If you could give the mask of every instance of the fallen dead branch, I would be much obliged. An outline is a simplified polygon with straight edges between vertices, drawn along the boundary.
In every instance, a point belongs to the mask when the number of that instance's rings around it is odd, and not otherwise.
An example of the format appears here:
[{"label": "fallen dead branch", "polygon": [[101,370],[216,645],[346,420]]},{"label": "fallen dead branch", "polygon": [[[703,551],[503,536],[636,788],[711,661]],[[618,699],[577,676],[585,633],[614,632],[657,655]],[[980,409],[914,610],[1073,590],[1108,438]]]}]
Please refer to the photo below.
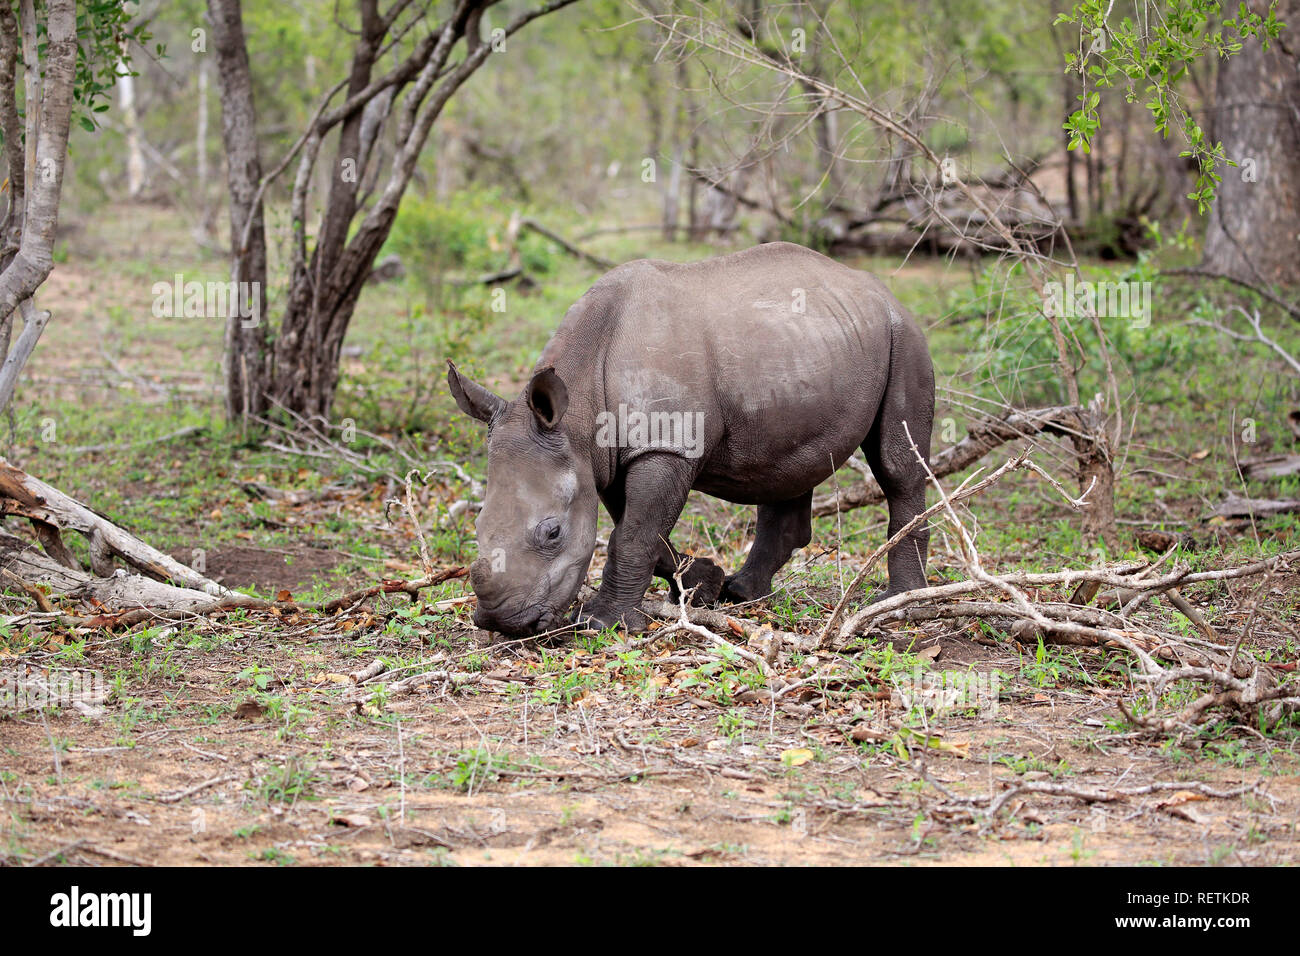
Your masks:
[{"label": "fallen dead branch", "polygon": [[[338,597],[325,601],[318,605],[293,605],[303,610],[331,613],[352,606],[368,598],[381,594],[404,593],[414,597],[420,591],[452,579],[464,577],[468,574],[468,566],[457,566],[410,581],[387,580],[378,584],[352,591]],[[282,602],[263,602],[262,606],[270,606]]]},{"label": "fallen dead branch", "polygon": [[679,619],[683,612],[690,624],[707,628],[720,634],[731,634],[745,639],[748,645],[759,650],[769,661],[782,649],[806,651],[813,649],[815,638],[811,635],[800,634],[770,627],[721,611],[691,606],[684,607],[671,601],[645,599],[641,605],[642,609],[652,617],[662,620]]},{"label": "fallen dead branch", "polygon": [[157,437],[119,444],[108,443],[95,445],[79,446],[63,449],[63,454],[73,456],[139,448],[157,444],[162,444],[181,438],[208,432],[207,426],[187,426]]},{"label": "fallen dead branch", "polygon": [[62,541],[61,531],[76,530],[88,539],[92,569],[99,578],[113,574],[113,558],[117,557],[157,581],[166,581],[212,595],[226,594],[226,589],[199,573],[139,540],[112,522],[60,491],[0,458],[0,513],[28,518],[47,555],[66,568],[80,570],[80,565]]},{"label": "fallen dead branch", "polygon": [[[344,700],[359,713],[368,705],[372,705],[378,700],[385,700],[409,695],[425,687],[453,690],[480,683],[484,676],[480,671],[453,671],[445,669],[428,670],[396,680],[384,682],[374,679],[384,673],[381,662],[375,661],[370,665],[380,664],[379,669],[363,679],[345,695]],[[361,671],[348,676],[355,678]]]},{"label": "fallen dead branch", "polygon": [[1216,506],[1213,512],[1213,516],[1229,518],[1249,518],[1269,516],[1300,511],[1300,499],[1265,499],[1247,498],[1229,492],[1225,500]]},{"label": "fallen dead branch", "polygon": [[734,644],[705,627],[690,620],[687,613],[687,608],[694,593],[694,588],[687,589],[683,583],[682,576],[689,567],[693,559],[685,558],[674,575],[678,588],[679,599],[676,620],[655,632],[655,640],[660,639],[682,631],[693,634],[716,646],[726,645],[732,653],[751,664],[766,677],[772,676],[772,670],[767,660],[752,651]]},{"label": "fallen dead branch", "polygon": [[167,804],[176,803],[186,798],[194,795],[212,787],[239,779],[239,774],[228,773],[214,777],[182,790],[166,793],[153,798],[157,802]]},{"label": "fallen dead branch", "polygon": [[[958,555],[969,576],[968,580],[906,592],[857,611],[840,629],[839,638],[843,643],[877,620],[953,616],[1015,619],[1012,633],[1069,643],[1122,649],[1136,658],[1139,672],[1132,678],[1146,689],[1137,702],[1120,708],[1132,723],[1147,730],[1165,732],[1198,724],[1212,710],[1225,708],[1272,722],[1300,708],[1300,690],[1288,673],[1263,661],[1245,661],[1235,648],[1164,633],[1132,618],[1137,609],[1157,594],[1202,581],[1221,581],[1289,570],[1291,562],[1300,563],[1300,549],[1235,568],[1201,572],[1177,567],[1156,576],[1164,557],[1151,566],[1143,564],[1096,570],[994,575],[984,568],[972,534],[957,513],[950,498],[913,443],[913,452],[928,474],[956,539]],[[1068,601],[1031,600],[1026,590],[1060,586],[1091,598],[1103,584],[1129,597],[1116,613]],[[1182,681],[1203,682],[1210,687],[1172,715],[1162,716],[1154,712],[1169,686]],[[977,592],[990,592],[1002,600],[942,604]],[[1178,662],[1176,667],[1161,666],[1156,655]],[[1097,587],[1079,588],[1084,582]]]},{"label": "fallen dead branch", "polygon": [[[745,639],[747,646],[754,649],[768,661],[772,661],[781,650],[811,651],[815,646],[815,636],[773,628],[721,610],[687,605],[684,609],[679,603],[660,599],[644,598],[639,608],[652,619],[668,622],[679,621],[684,612],[688,624],[705,628],[720,635],[729,635]],[[596,591],[584,585],[579,591],[578,603],[587,603],[594,599]],[[667,627],[661,627],[646,635],[642,640],[656,641],[668,634]],[[632,649],[630,644],[621,649]]]},{"label": "fallen dead branch", "polygon": [[1059,484],[1036,465],[1027,460],[1027,450],[1017,458],[1010,460],[984,478],[972,484],[976,476],[972,475],[953,493],[950,502],[940,502],[917,515],[868,556],[862,567],[846,587],[842,596],[818,635],[817,647],[827,646],[831,633],[858,586],[879,560],[894,548],[916,528],[953,501],[960,501],[978,494],[993,484],[1010,471],[1027,468],[1042,476],[1060,490],[1070,505],[1076,509],[1082,505],[1082,498],[1077,500],[1065,495]]},{"label": "fallen dead branch", "polygon": [[1023,781],[1015,783],[996,795],[966,796],[957,795],[928,777],[927,781],[944,795],[945,803],[932,809],[936,813],[952,812],[956,810],[984,810],[990,821],[1016,797],[1026,794],[1037,794],[1075,799],[1088,803],[1108,803],[1165,792],[1195,794],[1198,798],[1221,799],[1234,799],[1260,790],[1259,782],[1226,789],[1219,789],[1200,782],[1158,781],[1134,787],[1086,788],[1068,784],[1040,781]]},{"label": "fallen dead branch", "polygon": [[[990,589],[1003,591],[1007,589],[1064,587],[1071,588],[1085,582],[1093,582],[1146,600],[1172,588],[1203,582],[1230,580],[1260,575],[1274,568],[1287,568],[1294,562],[1300,562],[1300,550],[1294,550],[1242,566],[1212,571],[1194,572],[1187,567],[1177,567],[1157,578],[1143,578],[1150,566],[1130,564],[1097,569],[1084,569],[1053,572],[1015,572],[1003,574],[989,580],[967,580],[913,590],[864,607],[849,618],[840,629],[839,640],[844,641],[866,630],[869,625],[899,609],[923,602],[944,601]],[[1013,605],[1007,605],[1007,613],[1011,615]]]},{"label": "fallen dead branch", "polygon": [[[97,629],[128,628],[144,622],[186,620],[237,610],[284,610],[331,615],[379,595],[403,593],[414,598],[420,591],[469,574],[466,565],[443,569],[413,580],[385,580],[315,604],[301,604],[292,600],[270,600],[226,591],[219,597],[189,588],[181,588],[122,572],[107,578],[97,578],[77,568],[67,568],[36,550],[27,542],[0,529],[0,580],[10,580],[36,600],[40,610],[4,619],[9,626],[44,625]],[[91,616],[55,610],[50,601],[51,596],[90,603],[97,611]],[[35,582],[48,586],[51,594],[45,595]],[[41,593],[44,604],[32,592]]]},{"label": "fallen dead branch", "polygon": [[385,662],[381,659],[376,659],[364,667],[350,673],[348,676],[355,684],[360,684],[383,673],[386,668]]}]

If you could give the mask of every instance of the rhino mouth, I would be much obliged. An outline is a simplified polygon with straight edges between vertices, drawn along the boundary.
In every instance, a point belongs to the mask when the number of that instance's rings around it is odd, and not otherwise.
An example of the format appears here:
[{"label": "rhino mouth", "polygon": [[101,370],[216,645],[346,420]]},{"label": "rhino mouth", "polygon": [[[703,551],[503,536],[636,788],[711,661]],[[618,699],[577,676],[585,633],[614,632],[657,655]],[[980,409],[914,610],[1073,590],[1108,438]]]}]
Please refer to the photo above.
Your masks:
[{"label": "rhino mouth", "polygon": [[550,607],[526,605],[518,610],[503,615],[498,607],[479,607],[473,617],[475,625],[483,629],[500,633],[512,637],[523,637],[533,635],[545,629],[552,614]]},{"label": "rhino mouth", "polygon": [[[582,579],[578,576],[572,588],[572,594],[562,607],[547,596],[557,593],[551,588],[551,577],[548,573],[522,600],[505,599],[492,604],[486,604],[480,599],[473,618],[475,625],[482,629],[498,632],[511,637],[524,637],[543,633],[567,623],[564,612],[576,597]],[[571,570],[561,577],[566,578],[573,576]]]}]

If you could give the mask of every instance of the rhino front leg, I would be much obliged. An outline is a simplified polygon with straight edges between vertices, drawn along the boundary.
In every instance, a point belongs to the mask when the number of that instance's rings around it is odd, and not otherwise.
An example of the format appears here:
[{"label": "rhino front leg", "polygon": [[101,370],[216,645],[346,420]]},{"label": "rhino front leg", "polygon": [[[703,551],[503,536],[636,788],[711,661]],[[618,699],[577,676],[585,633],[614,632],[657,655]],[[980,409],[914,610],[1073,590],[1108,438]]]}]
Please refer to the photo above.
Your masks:
[{"label": "rhino front leg", "polygon": [[668,562],[672,547],[667,544],[671,530],[679,517],[696,474],[697,463],[664,453],[647,453],[637,458],[627,467],[620,495],[610,510],[617,524],[610,538],[608,556],[597,597],[579,611],[574,620],[594,628],[603,628],[622,623],[635,631],[642,629],[648,618],[637,608],[655,572]]},{"label": "rhino front leg", "polygon": [[[721,567],[708,558],[690,556],[690,566],[682,576],[684,587],[692,592],[691,604],[697,606],[707,606],[716,602],[723,586],[725,573]],[[681,590],[676,580],[677,569],[687,557],[676,550],[670,541],[666,540],[661,543],[660,550],[655,562],[653,574],[667,582],[671,603],[680,603]],[[624,488],[620,485],[602,492],[601,498],[616,526],[622,522],[625,508]]]},{"label": "rhino front leg", "polygon": [[759,506],[755,541],[743,566],[736,574],[727,577],[721,595],[725,600],[740,603],[761,599],[772,592],[771,580],[775,573],[787,562],[794,551],[807,545],[811,539],[811,512],[812,490],[804,495],[786,502]]}]

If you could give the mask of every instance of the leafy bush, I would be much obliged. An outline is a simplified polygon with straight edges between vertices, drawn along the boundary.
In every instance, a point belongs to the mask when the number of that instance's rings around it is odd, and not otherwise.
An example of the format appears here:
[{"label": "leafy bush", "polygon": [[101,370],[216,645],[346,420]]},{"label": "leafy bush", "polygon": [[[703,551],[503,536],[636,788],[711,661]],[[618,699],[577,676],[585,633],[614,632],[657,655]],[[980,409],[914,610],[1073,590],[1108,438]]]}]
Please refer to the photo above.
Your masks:
[{"label": "leafy bush", "polygon": [[[507,239],[510,217],[519,206],[503,200],[496,189],[464,189],[443,202],[431,196],[409,196],[403,200],[384,251],[399,255],[405,267],[408,286],[423,293],[429,309],[458,306],[469,287],[450,280],[465,280],[504,269],[509,263]],[[555,271],[554,251],[547,239],[527,231],[516,239],[521,264],[527,274],[545,276]]]}]

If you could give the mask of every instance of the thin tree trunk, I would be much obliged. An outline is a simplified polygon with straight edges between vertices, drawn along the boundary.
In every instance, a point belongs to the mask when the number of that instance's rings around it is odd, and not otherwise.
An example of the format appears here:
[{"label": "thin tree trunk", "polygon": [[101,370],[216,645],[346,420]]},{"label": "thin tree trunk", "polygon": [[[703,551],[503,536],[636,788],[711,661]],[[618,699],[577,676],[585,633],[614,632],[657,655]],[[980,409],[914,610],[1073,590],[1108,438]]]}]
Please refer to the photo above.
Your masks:
[{"label": "thin tree trunk", "polygon": [[[702,238],[704,231],[704,225],[701,220],[698,185],[698,176],[691,175],[687,187],[687,210],[688,238],[692,241],[698,241]],[[700,169],[699,137],[693,128],[690,140],[689,152],[690,158],[689,163],[692,171]]]},{"label": "thin tree trunk", "polygon": [[125,161],[128,198],[134,199],[139,197],[145,188],[145,166],[140,140],[139,121],[136,104],[134,76],[122,72],[117,79],[117,89],[119,106],[122,116],[126,153]]},{"label": "thin tree trunk", "polygon": [[[22,197],[18,196],[13,182],[15,213],[20,202],[23,209],[19,246],[0,274],[0,316],[9,316],[21,305],[25,326],[0,369],[0,411],[11,402],[19,376],[50,316],[34,308],[30,298],[53,269],[53,250],[62,180],[65,169],[77,55],[76,16],[74,0],[47,0],[44,58],[38,58],[36,13],[32,0],[22,0],[20,11],[26,94],[26,153],[23,160]],[[17,38],[10,32],[15,26],[10,14],[0,18],[0,28],[7,32],[6,47]],[[18,152],[7,145],[14,131],[5,127],[6,151],[12,165]],[[0,92],[13,94],[13,74],[0,81]],[[12,120],[7,106],[0,110],[0,121],[7,127]]]},{"label": "thin tree trunk", "polygon": [[[8,202],[4,219],[0,226],[0,272],[7,269],[19,247],[22,232],[25,196],[25,160],[22,145],[22,121],[17,112],[16,95],[19,37],[20,30],[11,4],[0,4],[0,131],[3,141],[9,187],[5,192]],[[8,355],[13,325],[13,312],[6,312],[0,319],[0,361]]]},{"label": "thin tree trunk", "polygon": [[[397,22],[405,13],[418,20],[426,13],[399,2],[380,15],[377,0],[360,0],[361,28],[356,34],[349,75],[326,96],[298,142],[268,176],[263,178],[255,149],[252,97],[237,0],[208,0],[213,20],[224,22],[219,35],[224,134],[232,196],[232,226],[240,216],[247,229],[235,229],[232,243],[236,274],[244,274],[244,260],[261,278],[261,316],[265,316],[265,253],[260,200],[267,185],[295,159],[299,162],[290,205],[295,234],[284,313],[275,334],[275,354],[252,373],[253,360],[261,356],[252,348],[241,354],[239,337],[227,338],[227,392],[233,407],[239,408],[241,357],[249,356],[250,372],[243,380],[270,383],[252,393],[252,402],[264,401],[266,411],[281,405],[290,415],[327,417],[337,388],[341,347],[360,293],[391,227],[433,125],[453,95],[496,49],[480,37],[480,21],[491,0],[459,0],[445,22],[422,30],[407,56],[376,78],[370,75],[396,32],[406,36],[413,24]],[[390,112],[395,116],[395,151],[385,181],[365,210],[359,204],[359,187],[379,138],[362,135],[368,123],[374,130]],[[336,161],[326,168],[330,185],[324,214],[309,256],[306,202],[323,141],[338,126]],[[555,12],[577,0],[548,0],[517,15],[494,39],[505,40],[536,18]],[[259,346],[266,342],[264,322],[249,340]],[[344,102],[331,104],[340,89],[347,91]],[[241,123],[247,130],[241,137],[231,127]],[[376,100],[383,105],[366,120]]]},{"label": "thin tree trunk", "polygon": [[205,236],[209,233],[211,225],[211,215],[209,197],[207,141],[209,118],[208,95],[208,59],[200,56],[197,73],[197,113],[195,147],[196,151],[196,188],[200,205],[200,232]]},{"label": "thin tree trunk", "polygon": [[[230,314],[225,317],[224,377],[227,420],[234,422],[265,414],[273,371],[268,350],[266,313],[267,256],[262,204],[258,194],[262,171],[257,142],[252,83],[239,0],[207,0],[212,27],[222,105],[222,133],[227,160],[233,279],[238,293],[230,297]],[[241,319],[241,303],[254,316]]]}]

